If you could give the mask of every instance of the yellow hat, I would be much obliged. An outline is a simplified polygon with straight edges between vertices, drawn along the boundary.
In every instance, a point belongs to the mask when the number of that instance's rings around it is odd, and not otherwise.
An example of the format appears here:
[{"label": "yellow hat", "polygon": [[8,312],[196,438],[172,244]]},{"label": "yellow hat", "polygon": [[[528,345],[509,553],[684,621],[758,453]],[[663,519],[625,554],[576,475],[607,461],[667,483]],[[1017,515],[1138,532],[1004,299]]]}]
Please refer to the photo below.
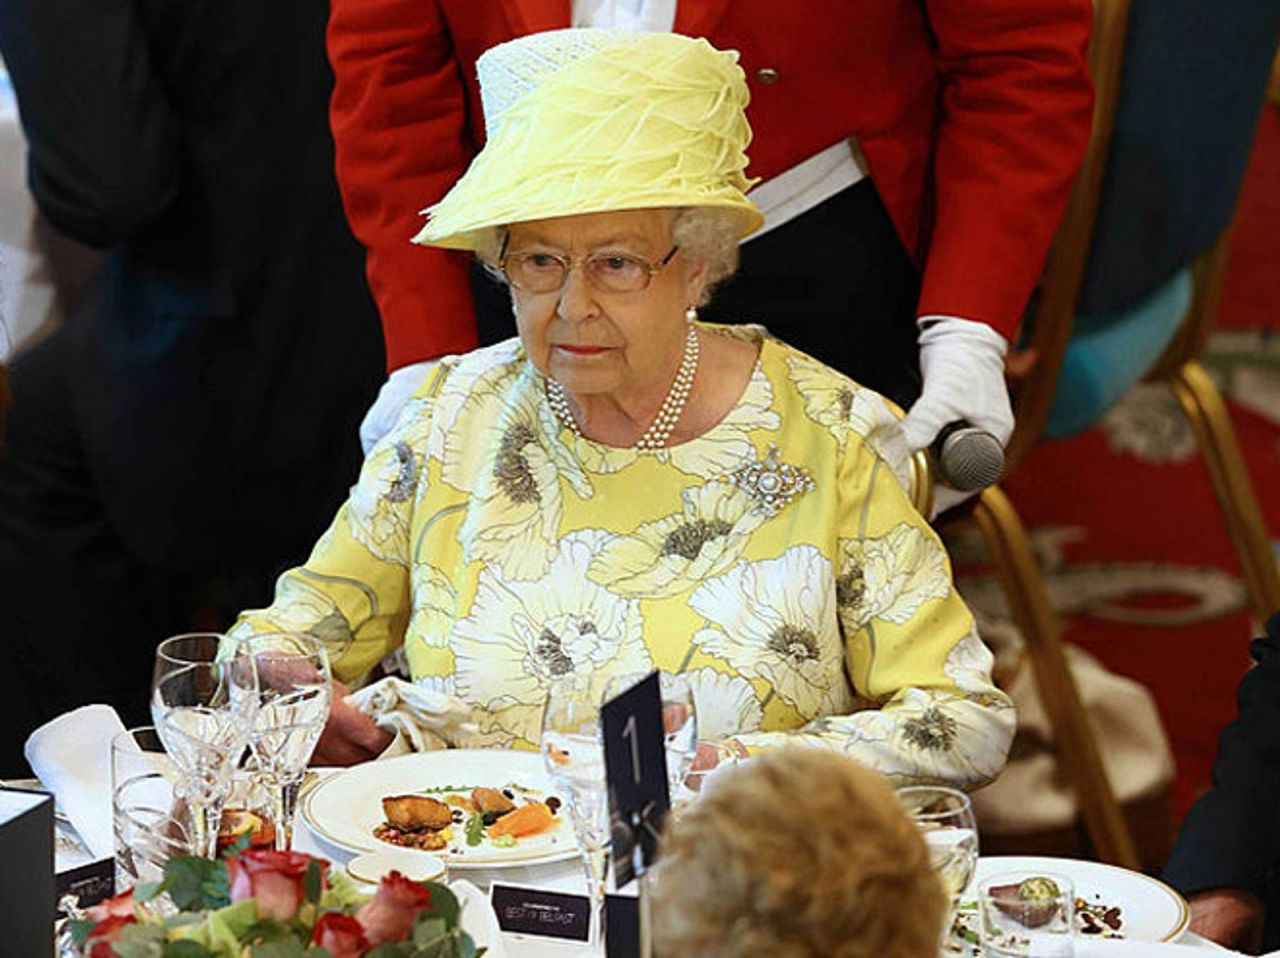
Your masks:
[{"label": "yellow hat", "polygon": [[736,51],[718,51],[704,40],[664,33],[638,33],[592,29],[568,29],[528,35],[490,48],[477,61],[487,132],[487,144],[447,195],[425,211],[429,221],[413,240],[417,244],[475,250],[479,230],[504,224],[587,213],[655,207],[711,206],[739,210],[743,237],[761,227],[764,217],[744,193],[756,182],[744,176],[751,133],[744,111],[750,97]]}]

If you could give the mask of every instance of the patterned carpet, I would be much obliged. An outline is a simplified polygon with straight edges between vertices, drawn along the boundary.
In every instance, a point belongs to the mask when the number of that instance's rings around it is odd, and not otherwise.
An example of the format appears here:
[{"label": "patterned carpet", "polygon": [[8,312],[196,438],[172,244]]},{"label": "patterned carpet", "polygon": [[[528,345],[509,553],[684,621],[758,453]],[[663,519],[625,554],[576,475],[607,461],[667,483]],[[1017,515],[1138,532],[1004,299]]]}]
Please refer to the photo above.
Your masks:
[{"label": "patterned carpet", "polygon": [[[1114,671],[1141,681],[1152,691],[1172,745],[1177,768],[1173,797],[1177,817],[1208,786],[1219,731],[1235,714],[1234,689],[1248,665],[1247,640],[1257,632],[1247,612],[1237,565],[1192,435],[1171,394],[1161,386],[1137,386],[1090,431],[1073,439],[1043,444],[1006,486],[1036,542],[1054,605],[1063,616],[1066,639],[1090,651]],[[1274,308],[1280,301],[1280,277],[1272,225],[1280,219],[1280,114],[1269,106],[1262,120],[1242,198],[1218,329],[1203,360],[1229,398],[1234,421],[1273,541],[1280,537],[1280,321]],[[974,606],[997,627],[1010,628],[1000,592],[987,577],[961,577],[961,588]],[[960,542],[957,569],[964,571],[965,543]]]}]

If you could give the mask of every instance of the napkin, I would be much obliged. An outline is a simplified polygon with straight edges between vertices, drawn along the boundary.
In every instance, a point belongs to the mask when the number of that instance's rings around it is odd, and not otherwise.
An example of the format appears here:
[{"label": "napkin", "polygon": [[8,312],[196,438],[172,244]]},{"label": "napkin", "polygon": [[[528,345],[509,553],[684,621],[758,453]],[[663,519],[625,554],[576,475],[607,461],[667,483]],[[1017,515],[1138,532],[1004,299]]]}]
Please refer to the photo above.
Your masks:
[{"label": "napkin", "polygon": [[387,677],[348,696],[347,701],[372,718],[379,727],[393,734],[395,738],[379,757],[385,758],[408,753],[442,749],[456,743],[459,732],[473,731],[470,707],[456,696],[422,687],[394,677]]},{"label": "napkin", "polygon": [[484,958],[506,958],[505,946],[496,914],[487,897],[478,887],[466,880],[456,879],[449,882],[449,886],[458,899],[462,907],[461,926],[473,939],[477,947],[486,949]]},{"label": "napkin", "polygon": [[58,804],[73,824],[88,849],[96,859],[109,858],[114,854],[111,791],[110,742],[114,736],[125,729],[114,709],[105,705],[89,705],[57,717],[34,731],[26,741],[24,752],[30,766],[42,783],[55,797]]}]

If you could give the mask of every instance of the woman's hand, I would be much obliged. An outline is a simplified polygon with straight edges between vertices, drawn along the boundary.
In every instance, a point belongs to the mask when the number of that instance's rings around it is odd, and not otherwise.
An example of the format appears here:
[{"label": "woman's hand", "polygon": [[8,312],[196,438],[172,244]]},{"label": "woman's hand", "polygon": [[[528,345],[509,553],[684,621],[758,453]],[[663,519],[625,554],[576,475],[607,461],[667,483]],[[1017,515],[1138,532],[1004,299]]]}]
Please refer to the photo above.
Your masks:
[{"label": "woman's hand", "polygon": [[344,684],[334,680],[330,715],[311,759],[311,765],[348,766],[376,758],[391,742],[394,736],[377,726],[371,718],[360,711],[347,701],[350,691]]},{"label": "woman's hand", "polygon": [[1205,890],[1192,895],[1188,899],[1191,911],[1191,930],[1202,936],[1229,948],[1254,953],[1261,942],[1264,911],[1260,900],[1248,891],[1227,888]]}]

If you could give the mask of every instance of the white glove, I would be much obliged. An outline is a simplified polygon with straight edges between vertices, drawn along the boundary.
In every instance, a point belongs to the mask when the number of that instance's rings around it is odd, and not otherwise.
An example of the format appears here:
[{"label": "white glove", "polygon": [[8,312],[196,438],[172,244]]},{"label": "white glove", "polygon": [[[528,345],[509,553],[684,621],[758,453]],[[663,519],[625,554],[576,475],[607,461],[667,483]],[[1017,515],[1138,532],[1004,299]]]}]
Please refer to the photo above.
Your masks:
[{"label": "white glove", "polygon": [[404,405],[423,382],[439,360],[433,359],[404,366],[392,372],[364,417],[359,428],[359,435],[364,454],[367,456],[373,445],[394,426]]},{"label": "white glove", "polygon": [[[922,395],[910,409],[902,424],[909,448],[914,452],[930,446],[945,426],[956,420],[963,420],[994,435],[1004,446],[1012,434],[1014,421],[1004,374],[1004,362],[1008,341],[986,324],[947,316],[920,317],[920,365],[923,381]],[[939,484],[935,489],[934,515],[963,501],[976,493],[964,493]]]}]

